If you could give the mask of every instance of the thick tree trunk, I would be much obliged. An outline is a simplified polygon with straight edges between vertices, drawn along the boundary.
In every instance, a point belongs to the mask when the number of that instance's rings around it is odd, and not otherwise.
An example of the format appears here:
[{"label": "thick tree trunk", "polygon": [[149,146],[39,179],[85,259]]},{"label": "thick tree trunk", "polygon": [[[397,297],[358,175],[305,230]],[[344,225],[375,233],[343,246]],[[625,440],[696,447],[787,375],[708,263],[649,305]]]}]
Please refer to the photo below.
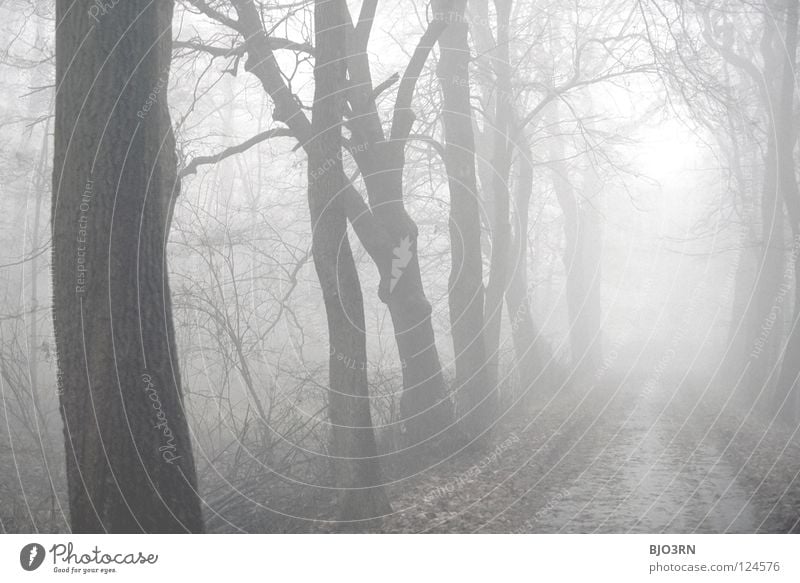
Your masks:
[{"label": "thick tree trunk", "polygon": [[398,160],[390,144],[375,144],[377,166],[361,162],[360,166],[367,186],[372,216],[381,229],[378,236],[359,232],[358,217],[348,213],[361,240],[370,252],[381,276],[378,295],[389,311],[393,325],[403,377],[403,389],[400,400],[400,416],[401,444],[406,453],[405,459],[412,461],[419,458],[418,446],[427,449],[443,446],[451,437],[446,431],[452,419],[452,407],[442,372],[431,315],[432,309],[424,291],[418,253],[418,227],[404,207],[402,193],[402,175],[404,162]]},{"label": "thick tree trunk", "polygon": [[175,145],[167,104],[173,1],[129,0],[94,18],[95,3],[90,0],[57,0],[55,150],[52,215],[53,241],[54,314],[72,530],[78,532],[196,532],[203,530],[191,443],[182,401],[166,265],[165,250],[174,198],[178,193]]},{"label": "thick tree trunk", "polygon": [[[351,140],[352,151],[366,183],[369,200],[368,206],[340,168],[330,168],[326,173],[341,173],[337,178],[344,186],[340,196],[346,215],[359,239],[373,260],[381,276],[378,295],[390,311],[403,372],[403,393],[401,397],[401,424],[405,449],[422,443],[427,447],[438,443],[451,418],[451,407],[443,377],[431,319],[431,307],[424,293],[417,252],[417,226],[404,208],[402,174],[404,164],[403,147],[413,119],[409,106],[396,108],[391,140],[385,140],[374,103],[368,61],[364,62],[366,46],[360,47],[361,35],[348,23],[348,39],[355,45],[347,57],[351,87],[347,95],[354,112],[349,120],[354,124]],[[273,119],[285,124],[307,152],[313,136],[311,125],[286,84],[260,21],[259,11],[252,0],[231,0],[238,16],[237,29],[245,38],[248,57],[245,69],[256,76],[275,104]],[[430,25],[413,56],[397,94],[410,102],[418,75],[430,50],[443,28],[441,21]],[[396,139],[395,129],[402,125],[401,137]],[[366,105],[356,99],[365,95]],[[322,168],[310,168],[318,173]]]},{"label": "thick tree trunk", "polygon": [[793,319],[776,389],[775,402],[782,418],[789,423],[794,424],[800,416],[800,403],[797,396],[800,391],[800,194],[795,171],[794,152],[797,136],[794,119],[795,84],[796,80],[796,56],[798,41],[798,0],[786,0],[786,30],[785,43],[781,52],[784,56],[782,81],[777,129],[777,154],[779,187],[790,221],[793,238],[792,250],[790,260],[793,264],[795,293]]},{"label": "thick tree trunk", "polygon": [[794,309],[793,320],[783,357],[780,373],[776,387],[776,393],[774,397],[774,408],[778,410],[780,418],[790,425],[795,426],[800,418],[800,237],[794,236],[790,261],[793,263],[795,292],[794,297]]},{"label": "thick tree trunk", "polygon": [[[724,358],[720,371],[722,384],[727,390],[732,387],[741,388],[740,378],[749,359],[749,353],[752,348],[752,338],[756,338],[758,326],[758,316],[753,296],[756,269],[758,264],[758,236],[756,232],[758,221],[755,205],[756,196],[745,174],[744,159],[745,155],[752,158],[751,166],[756,167],[759,163],[757,154],[750,152],[746,141],[739,143],[739,133],[734,112],[727,111],[728,138],[731,142],[728,157],[738,190],[738,195],[741,200],[741,221],[743,230],[739,243],[738,256],[732,283],[732,297],[729,329]],[[730,78],[726,69],[726,83],[730,84]],[[739,396],[744,392],[737,390]]]},{"label": "thick tree trunk", "polygon": [[[761,255],[758,242],[750,235],[743,237],[742,247],[739,253],[733,284],[733,294],[730,319],[731,324],[726,346],[725,358],[721,368],[723,385],[728,388],[741,386],[740,379],[753,348],[753,339],[757,337],[760,323],[754,294],[755,274],[758,269]],[[747,391],[743,388],[736,392],[742,395]]]},{"label": "thick tree trunk", "polygon": [[741,373],[741,367],[745,364],[750,348],[747,343],[747,338],[752,336],[757,326],[757,321],[752,310],[748,309],[753,293],[753,276],[757,260],[750,246],[755,245],[749,237],[742,240],[742,246],[737,261],[733,284],[733,294],[730,319],[731,325],[727,341],[729,361],[726,366],[737,367]]},{"label": "thick tree trunk", "polygon": [[752,398],[756,397],[765,385],[771,384],[771,370],[779,356],[783,325],[783,316],[779,306],[776,302],[779,294],[784,266],[784,215],[782,205],[778,195],[776,170],[777,164],[775,140],[769,137],[764,163],[764,187],[761,200],[761,226],[762,236],[757,278],[754,291],[754,299],[757,316],[757,326],[752,332],[756,335],[750,339],[751,363],[745,378],[745,384],[752,392]]},{"label": "thick tree trunk", "polygon": [[767,388],[774,386],[773,367],[779,356],[783,333],[783,313],[778,302],[784,267],[784,211],[779,189],[777,129],[775,112],[779,106],[779,95],[775,80],[780,76],[780,57],[775,45],[777,36],[769,12],[764,12],[765,26],[760,48],[764,64],[765,87],[763,91],[764,107],[767,120],[766,134],[767,142],[763,165],[763,189],[760,202],[761,218],[761,247],[754,292],[754,305],[756,312],[757,326],[753,331],[754,336],[749,339],[751,359],[742,384],[751,392],[746,398],[750,403],[760,395],[772,393]]},{"label": "thick tree trunk", "polygon": [[314,69],[315,91],[312,122],[314,138],[307,144],[308,158],[309,204],[312,223],[312,254],[322,290],[328,323],[330,348],[329,371],[329,415],[331,423],[335,473],[340,495],[340,512],[342,520],[355,521],[377,518],[392,511],[381,484],[381,473],[371,416],[366,363],[367,359],[364,309],[360,282],[347,234],[347,217],[339,196],[345,187],[341,156],[341,122],[344,104],[342,91],[345,81],[345,0],[315,0],[315,33],[317,56]]},{"label": "thick tree trunk", "polygon": [[[452,436],[446,431],[452,420],[452,406],[444,380],[431,317],[432,310],[424,291],[418,253],[418,227],[405,208],[403,176],[405,165],[405,142],[413,121],[410,104],[417,78],[428,54],[443,30],[442,22],[434,20],[417,46],[401,81],[395,107],[390,139],[385,141],[382,134],[365,137],[364,148],[358,148],[354,156],[364,178],[369,201],[369,211],[380,231],[381,244],[371,242],[368,237],[359,235],[375,262],[381,276],[378,293],[380,299],[386,304],[391,316],[403,373],[403,391],[400,404],[401,442],[404,448],[418,459],[415,450],[418,445],[428,449],[447,446]],[[358,217],[348,213],[358,233]]]},{"label": "thick tree trunk", "polygon": [[503,303],[509,277],[510,237],[510,198],[508,186],[511,162],[511,142],[509,137],[512,103],[511,72],[509,62],[509,35],[511,0],[495,0],[497,16],[497,47],[492,61],[497,83],[496,90],[494,124],[491,131],[493,137],[492,166],[492,187],[493,209],[491,232],[492,247],[489,280],[487,285],[485,315],[486,321],[486,347],[489,365],[489,380],[493,388],[500,383],[501,330]]},{"label": "thick tree trunk", "polygon": [[[727,357],[724,364],[726,385],[741,387],[737,392],[747,408],[755,400],[764,397],[765,408],[769,408],[773,395],[770,389],[775,383],[774,365],[780,354],[783,323],[782,307],[785,290],[781,292],[785,250],[783,206],[779,189],[779,166],[787,167],[786,163],[781,164],[777,135],[786,131],[793,132],[793,122],[783,124],[777,121],[781,102],[786,103],[780,96],[779,80],[788,72],[782,65],[789,54],[777,31],[776,14],[784,14],[769,2],[761,3],[763,22],[760,45],[761,66],[735,53],[728,42],[717,44],[710,32],[712,23],[707,19],[704,37],[726,61],[745,73],[757,86],[763,118],[766,143],[762,160],[763,168],[762,192],[757,197],[760,217],[752,237],[755,248],[752,260],[747,250],[742,254],[736,277],[736,295],[734,299],[733,328]],[[734,141],[734,171],[738,172],[737,148]],[[754,275],[748,278],[751,264]],[[733,131],[734,125],[729,122],[729,126]],[[746,284],[752,279],[752,286]]]},{"label": "thick tree trunk", "polygon": [[432,309],[424,291],[418,253],[418,227],[404,207],[402,196],[402,164],[390,162],[391,156],[380,154],[388,171],[369,172],[365,177],[373,215],[382,230],[381,236],[390,244],[376,245],[372,256],[381,274],[378,296],[386,305],[391,317],[402,370],[403,386],[400,403],[401,444],[409,455],[406,459],[419,458],[417,446],[427,449],[439,447],[451,437],[446,431],[452,419],[452,406],[444,380],[431,316]]},{"label": "thick tree trunk", "polygon": [[456,367],[456,397],[460,420],[468,439],[477,438],[492,422],[496,409],[496,392],[487,375],[484,339],[484,292],[482,266],[480,207],[475,166],[475,145],[470,95],[468,24],[465,18],[466,0],[440,0],[434,4],[434,12],[449,24],[439,40],[441,51],[437,72],[442,86],[445,142],[445,162],[450,194],[450,215],[449,226],[451,253],[451,269],[448,288],[451,329]]},{"label": "thick tree trunk", "polygon": [[523,132],[519,132],[515,142],[519,150],[518,163],[519,167],[515,192],[515,208],[511,249],[511,274],[505,295],[507,310],[516,357],[516,367],[521,391],[527,398],[532,396],[531,389],[535,383],[544,384],[543,372],[550,362],[552,355],[546,341],[542,338],[533,318],[531,303],[532,299],[528,287],[528,237],[529,223],[528,218],[533,187],[533,172],[532,153],[526,137]]},{"label": "thick tree trunk", "polygon": [[[420,446],[427,448],[441,446],[452,437],[447,431],[452,419],[452,406],[442,372],[431,316],[431,308],[423,290],[417,252],[417,238],[415,234],[409,241],[412,257],[403,276],[405,283],[398,282],[395,293],[386,301],[392,320],[402,368],[403,388],[400,404],[400,419],[403,436],[402,443],[405,448]],[[391,263],[403,264],[405,254],[405,236],[400,238]]]}]

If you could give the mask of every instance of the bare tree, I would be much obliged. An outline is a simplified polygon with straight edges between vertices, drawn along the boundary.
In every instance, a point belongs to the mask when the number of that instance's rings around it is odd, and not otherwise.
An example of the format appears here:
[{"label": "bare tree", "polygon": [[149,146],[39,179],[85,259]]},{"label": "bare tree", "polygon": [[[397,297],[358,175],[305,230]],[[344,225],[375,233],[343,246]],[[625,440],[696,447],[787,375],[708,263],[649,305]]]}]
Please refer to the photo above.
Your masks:
[{"label": "bare tree", "polygon": [[788,216],[793,237],[791,260],[794,268],[794,312],[778,380],[775,403],[782,418],[794,425],[800,417],[800,192],[798,185],[794,152],[797,141],[795,110],[796,56],[798,44],[798,0],[784,0],[779,13],[785,20],[785,32],[783,46],[780,51],[783,56],[781,83],[776,126],[777,170],[779,188]]},{"label": "bare tree", "polygon": [[96,5],[88,0],[57,2],[56,109],[52,213],[53,241],[54,314],[72,529],[76,532],[197,532],[203,529],[190,436],[184,414],[164,253],[175,199],[178,192],[175,144],[165,96],[170,67],[173,2],[134,0],[118,4],[103,15],[102,25],[90,16]]},{"label": "bare tree", "polygon": [[[422,444],[429,446],[441,440],[452,416],[431,321],[431,308],[423,290],[417,248],[418,228],[406,209],[403,200],[403,170],[405,166],[405,146],[412,128],[414,116],[411,106],[417,81],[429,54],[447,23],[432,21],[421,37],[401,78],[397,75],[374,87],[366,49],[370,37],[376,2],[364,2],[357,23],[353,25],[348,12],[348,43],[347,64],[350,83],[345,124],[351,135],[342,145],[356,160],[369,196],[367,203],[345,175],[341,178],[346,186],[342,195],[348,218],[360,241],[375,263],[381,278],[377,295],[387,306],[392,318],[403,374],[404,391],[401,400],[402,440],[407,447]],[[231,0],[236,18],[219,11],[202,0],[191,0],[191,4],[206,16],[236,31],[245,40],[241,49],[228,50],[200,43],[190,44],[196,49],[237,59],[244,53],[248,59],[245,68],[257,78],[274,103],[273,119],[284,126],[306,151],[310,140],[311,124],[300,101],[287,83],[275,56],[276,47],[309,51],[309,47],[276,39],[267,34],[256,3],[251,0]],[[389,135],[385,135],[375,99],[399,79],[399,83]]]},{"label": "bare tree", "polygon": [[480,198],[477,183],[470,86],[470,50],[468,42],[469,27],[466,14],[466,0],[444,1],[434,3],[435,17],[447,23],[447,27],[439,40],[441,51],[437,72],[441,83],[443,98],[443,117],[445,140],[444,160],[450,192],[450,219],[449,224],[451,259],[451,269],[448,287],[453,346],[455,354],[457,400],[467,435],[472,439],[479,437],[487,430],[495,415],[497,394],[488,372],[484,334],[484,295],[481,238]]},{"label": "bare tree", "polygon": [[312,247],[315,267],[321,284],[327,316],[330,346],[329,373],[330,390],[329,415],[332,426],[334,461],[341,501],[340,513],[344,520],[360,520],[380,517],[392,510],[381,485],[380,468],[372,425],[366,367],[367,358],[364,309],[359,278],[347,235],[347,218],[342,195],[346,187],[341,157],[342,146],[341,127],[343,109],[346,63],[345,25],[347,13],[345,0],[316,0],[315,5],[315,46],[317,53],[314,70],[315,90],[311,143],[307,144],[309,197],[312,225]]}]

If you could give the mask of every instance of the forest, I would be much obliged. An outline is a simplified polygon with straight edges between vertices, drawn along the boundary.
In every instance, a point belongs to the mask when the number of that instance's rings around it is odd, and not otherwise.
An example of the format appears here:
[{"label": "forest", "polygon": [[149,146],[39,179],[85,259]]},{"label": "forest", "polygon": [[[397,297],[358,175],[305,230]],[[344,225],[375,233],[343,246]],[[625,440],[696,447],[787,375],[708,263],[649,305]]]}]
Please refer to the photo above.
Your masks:
[{"label": "forest", "polygon": [[798,149],[798,0],[4,0],[0,6],[0,393],[0,533],[800,533],[800,153]]}]

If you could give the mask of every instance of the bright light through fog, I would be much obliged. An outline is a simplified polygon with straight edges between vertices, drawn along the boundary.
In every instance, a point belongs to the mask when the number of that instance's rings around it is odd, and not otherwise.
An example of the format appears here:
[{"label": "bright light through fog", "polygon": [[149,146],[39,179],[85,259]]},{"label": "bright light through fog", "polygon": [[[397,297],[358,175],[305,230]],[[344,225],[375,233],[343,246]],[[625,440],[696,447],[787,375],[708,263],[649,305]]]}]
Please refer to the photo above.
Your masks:
[{"label": "bright light through fog", "polygon": [[662,184],[671,181],[682,181],[685,172],[697,171],[699,161],[702,157],[702,149],[699,144],[699,136],[682,122],[668,118],[654,127],[650,126],[643,128],[636,134],[635,159],[635,165],[642,175],[655,180]]}]

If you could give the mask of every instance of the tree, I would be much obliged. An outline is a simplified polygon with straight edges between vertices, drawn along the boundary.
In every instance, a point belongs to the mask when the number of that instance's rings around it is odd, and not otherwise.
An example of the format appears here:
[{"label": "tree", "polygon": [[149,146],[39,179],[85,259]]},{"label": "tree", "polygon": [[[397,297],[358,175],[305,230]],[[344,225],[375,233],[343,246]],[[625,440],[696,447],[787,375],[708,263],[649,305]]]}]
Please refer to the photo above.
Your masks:
[{"label": "tree", "polygon": [[512,117],[512,72],[510,64],[510,24],[512,0],[495,0],[497,23],[497,33],[496,44],[492,52],[491,61],[496,81],[496,88],[493,102],[495,110],[489,133],[492,150],[490,159],[492,172],[490,178],[492,202],[491,233],[492,238],[490,272],[487,286],[485,311],[487,322],[486,332],[490,382],[496,386],[500,380],[501,325],[504,300],[509,278],[510,241],[510,204],[509,181],[513,145],[510,139],[510,125]]},{"label": "tree", "polygon": [[584,186],[585,194],[582,198],[573,186],[566,158],[563,133],[560,129],[559,102],[550,105],[550,123],[557,135],[551,140],[550,163],[556,196],[563,213],[564,227],[564,251],[562,259],[566,275],[565,292],[568,316],[570,343],[574,373],[580,377],[595,370],[601,363],[602,356],[600,339],[601,331],[600,270],[602,239],[599,232],[597,211],[593,206],[596,202],[591,191],[597,181],[592,179],[594,172],[590,165],[585,174]]},{"label": "tree", "polygon": [[[756,27],[753,35],[747,37],[748,27],[739,27],[734,19],[739,11],[729,11],[727,5],[708,4],[698,6],[702,23],[702,41],[723,60],[727,83],[722,89],[709,90],[712,82],[706,81],[699,71],[686,74],[685,85],[701,85],[708,96],[715,96],[720,93],[730,140],[733,145],[730,149],[731,166],[741,175],[738,146],[739,133],[749,136],[732,123],[727,113],[737,107],[744,118],[744,124],[756,127],[754,150],[760,152],[761,190],[751,195],[744,206],[758,208],[759,217],[744,216],[748,231],[754,231],[756,251],[754,261],[743,253],[739,261],[736,295],[744,300],[734,303],[734,321],[728,357],[724,365],[731,380],[725,385],[742,386],[747,400],[751,401],[770,392],[763,389],[774,385],[773,369],[780,356],[783,328],[776,301],[779,296],[784,268],[785,236],[785,217],[782,193],[790,186],[786,180],[791,164],[787,164],[786,132],[792,132],[791,125],[780,118],[787,99],[781,96],[782,61],[784,51],[769,1],[742,4],[741,14],[759,19],[763,25]],[[754,274],[752,278],[745,277],[752,262]],[[737,79],[731,81],[728,66],[736,73]],[[756,98],[747,99],[749,87]],[[757,50],[751,50],[750,45],[755,45]]]},{"label": "tree", "polygon": [[[401,418],[406,449],[418,445],[430,446],[439,442],[451,418],[450,403],[443,377],[431,319],[431,307],[423,289],[417,250],[418,227],[406,209],[403,200],[403,172],[405,165],[405,148],[414,120],[412,101],[416,84],[429,54],[447,24],[438,20],[431,21],[421,37],[402,76],[397,75],[373,87],[367,50],[377,1],[371,0],[363,4],[357,23],[353,25],[348,12],[347,65],[349,83],[344,126],[351,132],[343,146],[354,158],[363,177],[368,197],[367,203],[347,177],[341,177],[345,186],[342,195],[344,208],[357,236],[377,267],[380,277],[378,295],[390,311],[403,372],[403,391],[401,399]],[[304,52],[314,52],[309,46],[268,36],[257,5],[253,0],[231,0],[236,19],[217,10],[204,0],[189,0],[201,13],[233,30],[244,39],[243,47],[230,50],[209,45],[188,43],[198,50],[235,59],[246,53],[245,69],[257,78],[274,103],[273,119],[306,149],[310,141],[311,124],[298,97],[291,90],[275,56],[276,48],[289,48]],[[376,104],[377,97],[400,79],[389,134],[385,134]]]},{"label": "tree", "polygon": [[784,0],[781,13],[785,14],[785,31],[784,44],[780,52],[783,56],[782,72],[778,110],[779,121],[776,125],[777,168],[778,184],[789,219],[793,238],[791,258],[793,262],[795,295],[792,323],[784,353],[777,385],[775,404],[783,419],[794,425],[800,416],[800,193],[798,186],[794,153],[797,139],[797,135],[794,112],[795,107],[796,59],[798,43],[798,0]]},{"label": "tree", "polygon": [[484,294],[481,243],[480,204],[475,165],[475,145],[470,94],[469,50],[468,39],[469,26],[465,16],[466,0],[443,0],[433,3],[435,17],[447,23],[447,27],[439,39],[440,57],[437,72],[442,87],[445,143],[444,160],[450,192],[450,217],[449,224],[451,259],[451,270],[448,285],[449,309],[456,369],[456,391],[459,414],[464,416],[463,423],[467,436],[472,439],[479,437],[489,426],[495,414],[497,395],[488,373],[484,333]]},{"label": "tree", "polygon": [[[533,172],[529,141],[534,137],[538,142],[558,102],[567,104],[570,114],[580,116],[568,97],[592,86],[651,71],[653,66],[640,56],[640,37],[632,32],[632,8],[622,12],[620,2],[606,0],[597,6],[604,16],[581,28],[558,23],[580,19],[581,6],[567,8],[556,2],[529,4],[495,0],[496,32],[489,25],[489,1],[473,0],[476,20],[487,24],[472,27],[478,55],[476,60],[482,93],[480,102],[483,121],[479,141],[479,173],[490,220],[491,254],[489,280],[486,295],[486,348],[490,364],[490,377],[500,381],[500,354],[502,350],[502,307],[506,304],[520,380],[526,388],[546,370],[550,352],[533,323],[527,281],[527,256],[528,220]],[[583,370],[589,370],[601,360],[599,244],[598,218],[589,203],[581,204],[569,176],[562,172],[564,178],[556,184],[565,224],[565,262],[572,354]],[[599,146],[584,133],[576,157],[586,156],[585,166],[594,166]],[[551,158],[551,168],[563,163],[562,144],[553,144],[554,151],[542,155]],[[512,205],[510,187],[515,153],[519,179]],[[536,37],[539,50],[534,58],[527,43],[518,40]],[[549,125],[559,126],[559,119]],[[598,181],[587,180],[585,186]]]},{"label": "tree", "polygon": [[178,192],[175,145],[166,96],[170,65],[173,1],[128,0],[101,13],[91,0],[57,0],[55,136],[52,213],[53,247],[54,316],[72,529],[76,532],[199,532],[203,528],[189,431],[183,408],[165,256],[173,205]]},{"label": "tree", "polygon": [[[533,159],[528,132],[520,111],[521,91],[515,89],[514,83],[529,85],[525,69],[531,67],[525,50],[515,51],[515,34],[510,30],[513,12],[520,12],[520,4],[498,3],[496,36],[489,24],[489,3],[484,0],[473,0],[472,7],[477,20],[471,30],[479,56],[477,60],[477,76],[482,90],[481,105],[483,131],[479,132],[480,174],[484,203],[490,216],[487,225],[492,242],[490,264],[490,290],[487,294],[487,351],[493,360],[490,368],[497,384],[499,380],[500,324],[504,300],[514,347],[516,373],[522,392],[530,397],[534,381],[543,379],[542,375],[551,359],[551,351],[534,322],[528,279],[529,212],[533,186]],[[512,165],[515,150],[518,169],[513,204],[511,199]],[[511,67],[512,52],[517,58],[516,66]],[[539,24],[538,18],[530,18],[533,24]],[[500,220],[499,224],[492,226],[492,220]],[[506,131],[500,131],[499,126],[507,126]],[[516,72],[517,79],[512,79],[512,72]],[[516,13],[515,23],[520,20]]]},{"label": "tree", "polygon": [[513,132],[513,141],[518,152],[517,161],[518,168],[514,198],[514,218],[512,222],[512,235],[510,264],[511,272],[505,296],[507,311],[516,358],[516,368],[522,394],[527,402],[536,396],[533,391],[534,386],[541,387],[555,383],[557,370],[550,347],[541,334],[533,318],[528,275],[529,217],[531,200],[533,192],[534,170],[533,154],[525,129],[523,128]]},{"label": "tree", "polygon": [[381,475],[370,411],[370,401],[365,364],[367,360],[364,309],[360,282],[347,234],[347,218],[342,195],[346,187],[341,157],[342,145],[341,126],[344,101],[346,62],[345,28],[346,6],[344,0],[315,0],[315,46],[317,55],[314,68],[315,92],[312,116],[312,137],[306,148],[308,155],[308,194],[312,225],[312,252],[323,295],[327,317],[330,347],[329,370],[329,416],[332,427],[334,464],[341,501],[340,513],[343,520],[359,520],[379,517],[392,510],[381,485]]}]

